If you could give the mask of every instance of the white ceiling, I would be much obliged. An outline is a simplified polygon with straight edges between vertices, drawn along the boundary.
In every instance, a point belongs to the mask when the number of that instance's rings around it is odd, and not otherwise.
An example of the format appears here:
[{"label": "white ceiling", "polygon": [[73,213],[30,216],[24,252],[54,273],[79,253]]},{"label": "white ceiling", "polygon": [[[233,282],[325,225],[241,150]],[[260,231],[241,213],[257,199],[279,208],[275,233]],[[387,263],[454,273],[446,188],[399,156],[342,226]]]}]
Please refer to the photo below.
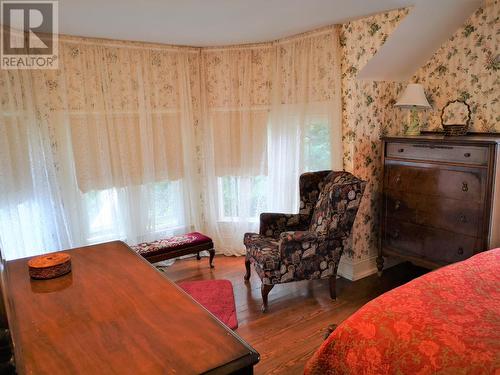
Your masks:
[{"label": "white ceiling", "polygon": [[59,0],[59,33],[70,35],[194,46],[217,46],[270,41],[329,25],[341,23],[394,9],[408,7],[413,8],[371,60],[364,66],[358,75],[358,79],[404,81],[409,79],[419,67],[427,61],[441,44],[455,32],[484,0]]},{"label": "white ceiling", "polygon": [[155,42],[184,45],[201,46],[223,45],[269,41],[292,35],[320,27],[343,22],[392,9],[411,6],[416,0],[59,0],[59,32],[63,34],[116,39]]}]

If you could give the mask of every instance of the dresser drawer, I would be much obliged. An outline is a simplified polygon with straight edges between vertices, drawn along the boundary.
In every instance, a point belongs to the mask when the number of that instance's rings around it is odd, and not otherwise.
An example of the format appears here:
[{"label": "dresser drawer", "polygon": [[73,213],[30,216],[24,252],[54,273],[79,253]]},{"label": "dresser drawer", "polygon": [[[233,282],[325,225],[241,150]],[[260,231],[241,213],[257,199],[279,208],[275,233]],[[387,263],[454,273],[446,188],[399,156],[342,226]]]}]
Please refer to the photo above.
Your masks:
[{"label": "dresser drawer", "polygon": [[418,163],[412,163],[412,165],[405,165],[396,163],[390,163],[386,161],[384,181],[385,187],[390,190],[402,191],[424,195],[429,195],[446,197],[461,200],[472,200],[480,202],[483,201],[485,193],[486,171],[482,168],[438,167],[430,165],[418,165]]},{"label": "dresser drawer", "polygon": [[427,230],[424,239],[425,257],[439,263],[452,263],[464,260],[472,256],[477,251],[481,251],[481,242],[479,238],[452,233],[435,229],[436,230]]},{"label": "dresser drawer", "polygon": [[382,241],[383,245],[395,250],[402,254],[407,254],[421,257],[425,256],[423,239],[421,235],[421,229],[416,226],[416,225],[406,222],[387,219],[384,228]]},{"label": "dresser drawer", "polygon": [[392,220],[387,220],[383,236],[383,245],[397,252],[423,258],[440,264],[456,262],[463,260],[473,255],[476,250],[480,250],[481,243],[480,239],[476,237],[458,234],[451,232],[434,228],[428,228],[413,224],[404,222],[399,222]]},{"label": "dresser drawer", "polygon": [[451,198],[431,196],[424,196],[419,194],[404,192],[393,190],[388,190],[384,192],[384,216],[390,219],[394,219],[438,229],[442,229],[461,234],[472,236],[481,236],[482,230],[482,204],[478,202],[470,200],[463,200],[459,201]]},{"label": "dresser drawer", "polygon": [[387,146],[386,153],[387,157],[432,161],[454,162],[478,165],[486,165],[488,162],[488,147],[463,146],[445,145],[440,145],[413,143],[388,143]]}]

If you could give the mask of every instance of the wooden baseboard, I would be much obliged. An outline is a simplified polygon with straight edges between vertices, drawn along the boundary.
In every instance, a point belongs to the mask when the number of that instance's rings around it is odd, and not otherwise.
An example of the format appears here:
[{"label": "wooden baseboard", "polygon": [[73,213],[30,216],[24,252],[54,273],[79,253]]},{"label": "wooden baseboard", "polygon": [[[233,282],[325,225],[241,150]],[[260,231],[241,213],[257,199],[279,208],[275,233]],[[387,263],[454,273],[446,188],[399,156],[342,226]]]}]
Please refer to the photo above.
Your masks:
[{"label": "wooden baseboard", "polygon": [[[356,281],[374,274],[378,272],[377,271],[376,260],[377,256],[372,256],[365,259],[359,260],[355,260],[347,258],[342,258],[339,264],[338,275],[342,277],[352,281]],[[390,268],[402,262],[397,258],[384,258],[384,269]]]}]

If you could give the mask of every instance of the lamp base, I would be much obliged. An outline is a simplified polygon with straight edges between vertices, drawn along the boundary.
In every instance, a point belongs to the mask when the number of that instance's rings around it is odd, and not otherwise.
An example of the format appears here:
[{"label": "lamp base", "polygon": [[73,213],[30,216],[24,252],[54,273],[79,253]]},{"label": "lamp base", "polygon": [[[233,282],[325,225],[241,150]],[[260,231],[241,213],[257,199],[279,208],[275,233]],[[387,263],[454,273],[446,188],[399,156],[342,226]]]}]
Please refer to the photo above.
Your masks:
[{"label": "lamp base", "polygon": [[420,129],[421,127],[418,110],[414,108],[410,109],[408,125],[405,130],[405,135],[414,136],[420,135]]},{"label": "lamp base", "polygon": [[405,133],[405,135],[412,136],[416,136],[421,135],[421,133],[420,129],[415,130],[411,130],[410,132],[409,128]]}]

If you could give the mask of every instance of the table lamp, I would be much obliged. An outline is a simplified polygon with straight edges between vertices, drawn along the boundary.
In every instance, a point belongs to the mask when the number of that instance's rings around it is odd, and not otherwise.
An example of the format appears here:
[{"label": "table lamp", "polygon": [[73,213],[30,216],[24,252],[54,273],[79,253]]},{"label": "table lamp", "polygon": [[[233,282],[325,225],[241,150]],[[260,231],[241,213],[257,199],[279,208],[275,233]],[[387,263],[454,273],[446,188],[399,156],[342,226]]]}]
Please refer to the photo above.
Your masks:
[{"label": "table lamp", "polygon": [[410,109],[408,124],[408,128],[405,132],[406,135],[419,135],[421,126],[418,111],[421,110],[430,109],[431,107],[425,95],[424,89],[422,85],[416,83],[408,84],[408,85],[403,93],[395,105],[395,107],[406,109]]}]

